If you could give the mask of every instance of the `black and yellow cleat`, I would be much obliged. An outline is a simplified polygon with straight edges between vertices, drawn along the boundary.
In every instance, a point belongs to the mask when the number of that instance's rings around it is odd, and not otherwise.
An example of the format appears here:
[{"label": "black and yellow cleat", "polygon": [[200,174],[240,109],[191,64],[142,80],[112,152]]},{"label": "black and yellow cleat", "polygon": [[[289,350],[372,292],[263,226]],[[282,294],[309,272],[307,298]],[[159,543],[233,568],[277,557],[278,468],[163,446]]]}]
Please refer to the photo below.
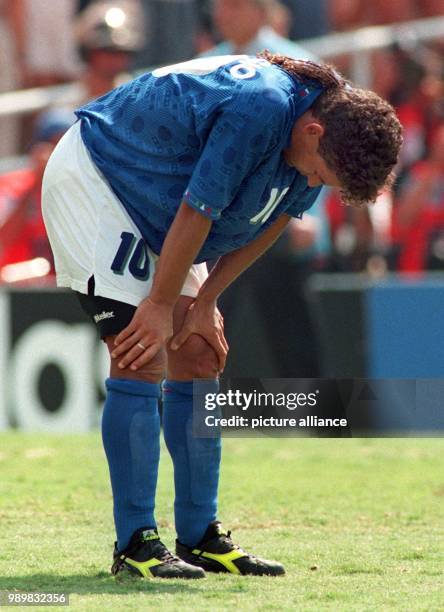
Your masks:
[{"label": "black and yellow cleat", "polygon": [[244,551],[231,540],[231,531],[225,532],[219,521],[213,521],[208,527],[200,543],[192,549],[176,540],[176,554],[186,562],[200,567],[209,572],[226,572],[243,575],[276,576],[285,574],[285,569],[280,563],[261,559]]},{"label": "black and yellow cleat", "polygon": [[118,579],[129,577],[150,578],[173,578],[190,579],[205,578],[204,569],[191,565],[172,555],[160,540],[157,530],[141,528],[134,533],[126,549],[118,551],[116,545],[114,552],[114,562],[111,568],[111,573]]}]

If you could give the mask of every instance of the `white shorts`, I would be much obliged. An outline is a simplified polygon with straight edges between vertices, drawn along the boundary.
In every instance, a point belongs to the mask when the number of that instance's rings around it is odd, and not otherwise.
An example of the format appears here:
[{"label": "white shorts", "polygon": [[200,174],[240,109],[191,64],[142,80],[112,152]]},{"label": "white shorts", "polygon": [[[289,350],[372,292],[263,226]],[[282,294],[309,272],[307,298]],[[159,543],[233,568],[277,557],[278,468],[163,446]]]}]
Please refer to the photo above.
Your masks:
[{"label": "white shorts", "polygon": [[[94,276],[94,294],[136,306],[149,294],[158,257],[147,245],[136,226],[92,160],[82,140],[80,133],[80,122],[76,122],[62,138],[50,158],[45,171],[42,190],[42,209],[47,232],[54,255],[58,286],[67,287],[84,294],[88,294],[88,280]],[[206,263],[192,265],[180,295],[195,297],[208,275]]]}]

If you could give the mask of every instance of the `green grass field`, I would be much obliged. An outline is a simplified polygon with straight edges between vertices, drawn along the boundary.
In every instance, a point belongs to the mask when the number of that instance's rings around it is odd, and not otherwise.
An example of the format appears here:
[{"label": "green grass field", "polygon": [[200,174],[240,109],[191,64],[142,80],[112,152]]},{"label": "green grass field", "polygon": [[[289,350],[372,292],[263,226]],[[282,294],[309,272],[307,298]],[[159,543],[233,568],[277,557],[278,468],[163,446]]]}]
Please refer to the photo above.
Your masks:
[{"label": "green grass field", "polygon": [[[219,574],[196,582],[151,580],[119,584],[108,574],[113,542],[111,500],[106,469],[98,434],[71,436],[29,435],[10,433],[0,435],[0,590],[13,590],[69,592],[72,610],[312,610],[365,610],[436,611],[444,609],[444,439],[337,439],[225,439],[220,515],[226,527],[233,530],[236,541],[260,555],[281,560],[286,565],[287,575],[281,578],[253,578]],[[174,539],[172,504],[172,472],[169,458],[164,451],[159,484],[157,515],[163,541],[172,547]]]}]

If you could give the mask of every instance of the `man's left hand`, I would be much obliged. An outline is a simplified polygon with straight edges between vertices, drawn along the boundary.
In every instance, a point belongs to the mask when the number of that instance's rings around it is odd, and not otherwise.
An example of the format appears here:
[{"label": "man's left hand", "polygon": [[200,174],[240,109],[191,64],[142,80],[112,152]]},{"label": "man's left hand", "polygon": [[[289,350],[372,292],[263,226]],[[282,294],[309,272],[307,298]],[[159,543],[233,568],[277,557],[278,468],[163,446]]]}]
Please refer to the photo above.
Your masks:
[{"label": "man's left hand", "polygon": [[224,327],[223,318],[217,307],[215,302],[204,302],[196,299],[190,306],[181,330],[174,336],[171,342],[171,350],[178,350],[192,334],[197,334],[204,338],[217,354],[219,362],[219,371],[222,372],[224,368],[228,352],[228,345],[224,335]]}]

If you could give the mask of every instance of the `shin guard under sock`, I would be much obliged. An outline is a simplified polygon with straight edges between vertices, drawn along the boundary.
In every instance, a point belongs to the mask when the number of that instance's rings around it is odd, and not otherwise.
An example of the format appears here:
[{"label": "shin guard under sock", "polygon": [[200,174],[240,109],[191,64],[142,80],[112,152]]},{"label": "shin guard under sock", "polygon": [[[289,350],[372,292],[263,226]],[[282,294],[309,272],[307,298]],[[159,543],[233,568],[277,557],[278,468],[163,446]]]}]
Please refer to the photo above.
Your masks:
[{"label": "shin guard under sock", "polygon": [[[194,546],[200,541],[209,523],[217,518],[217,498],[221,452],[221,438],[197,438],[193,436],[192,427],[193,399],[193,382],[182,382],[165,380],[163,384],[163,424],[165,441],[174,465],[175,497],[175,517],[176,529],[179,541],[188,546]],[[218,388],[218,380],[214,380],[211,383],[216,393]]]},{"label": "shin guard under sock", "polygon": [[107,394],[102,421],[102,437],[109,467],[114,503],[114,516],[119,550],[125,549],[133,532],[140,527],[156,527],[154,516],[155,496],[159,459],[160,422],[158,408],[158,399],[160,395],[160,385],[134,380],[107,378],[106,383]]}]

